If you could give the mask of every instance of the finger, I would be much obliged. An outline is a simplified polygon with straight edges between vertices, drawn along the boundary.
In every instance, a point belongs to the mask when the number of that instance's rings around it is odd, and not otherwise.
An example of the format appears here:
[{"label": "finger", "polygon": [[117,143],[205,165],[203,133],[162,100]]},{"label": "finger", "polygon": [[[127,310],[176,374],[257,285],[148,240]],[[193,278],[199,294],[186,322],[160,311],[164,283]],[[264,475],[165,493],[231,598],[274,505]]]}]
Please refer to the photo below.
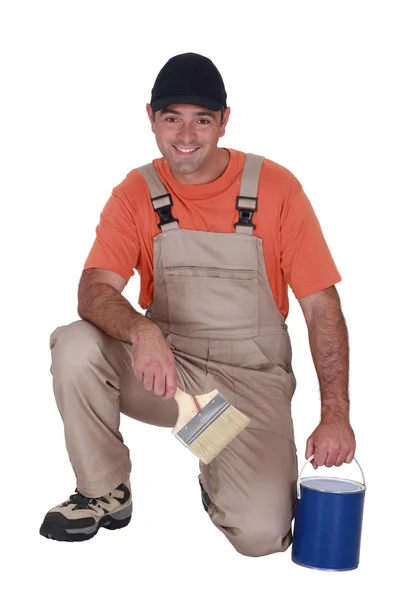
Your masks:
[{"label": "finger", "polygon": [[345,462],[349,464],[350,463],[353,461],[355,454],[355,448],[351,448],[353,449],[350,449],[346,456],[345,461]]},{"label": "finger", "polygon": [[310,457],[311,457],[314,452],[314,444],[312,436],[310,436],[307,441],[306,446],[306,450],[305,457],[307,461]]},{"label": "finger", "polygon": [[335,465],[339,453],[339,449],[330,449],[332,450],[328,450],[327,456],[325,460],[325,466],[329,467],[330,468]]},{"label": "finger", "polygon": [[164,395],[166,391],[166,377],[164,373],[160,370],[161,371],[156,372],[154,379],[154,393],[158,396],[164,396]]},{"label": "finger", "polygon": [[315,469],[318,466],[324,466],[328,455],[328,451],[326,449],[322,449],[317,447],[315,453],[314,460],[316,465]]},{"label": "finger", "polygon": [[162,399],[169,400],[173,399],[176,391],[177,386],[176,375],[170,368],[167,372],[165,380],[165,393]]},{"label": "finger", "polygon": [[143,384],[146,390],[153,390],[154,382],[154,376],[153,372],[147,371],[148,372],[145,371],[143,375]]},{"label": "finger", "polygon": [[144,372],[143,371],[138,369],[134,366],[133,367],[133,372],[135,376],[138,380],[138,381],[143,382],[144,374]]},{"label": "finger", "polygon": [[335,466],[338,467],[342,465],[345,461],[346,457],[346,452],[340,451],[342,452],[339,452],[335,462]]}]

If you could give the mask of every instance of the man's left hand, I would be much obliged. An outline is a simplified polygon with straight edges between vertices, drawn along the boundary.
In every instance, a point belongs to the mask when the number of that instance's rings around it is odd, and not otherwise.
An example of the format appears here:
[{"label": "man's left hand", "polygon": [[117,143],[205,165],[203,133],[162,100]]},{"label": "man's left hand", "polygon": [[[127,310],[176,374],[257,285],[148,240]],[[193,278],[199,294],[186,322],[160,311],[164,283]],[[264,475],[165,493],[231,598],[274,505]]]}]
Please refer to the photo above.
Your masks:
[{"label": "man's left hand", "polygon": [[336,422],[326,422],[322,421],[307,440],[305,458],[309,459],[314,453],[314,457],[311,463],[315,469],[319,466],[325,466],[329,467],[336,466],[341,466],[344,462],[351,463],[355,454],[356,444],[354,432],[348,420],[339,420]]}]

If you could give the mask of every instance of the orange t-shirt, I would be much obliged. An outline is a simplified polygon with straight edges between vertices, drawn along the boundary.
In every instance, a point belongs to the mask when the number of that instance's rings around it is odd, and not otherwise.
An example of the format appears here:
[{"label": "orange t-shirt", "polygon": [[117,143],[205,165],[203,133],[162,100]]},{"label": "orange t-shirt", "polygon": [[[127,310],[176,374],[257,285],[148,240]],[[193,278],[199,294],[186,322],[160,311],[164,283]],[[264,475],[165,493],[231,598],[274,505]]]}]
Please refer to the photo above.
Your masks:
[{"label": "orange t-shirt", "polygon": [[[297,299],[307,296],[342,281],[336,267],[311,204],[299,182],[291,172],[273,161],[265,159],[261,170],[258,192],[258,208],[252,219],[256,227],[254,234],[262,239],[267,275],[277,307],[286,319],[289,311],[288,284]],[[127,283],[136,269],[141,279],[139,304],[144,310],[151,304],[153,295],[153,238],[162,232],[157,226],[159,218],[152,205],[145,180],[138,170],[134,168],[115,189],[103,209],[96,231],[96,237],[83,268],[103,268],[119,274]],[[210,183],[199,185],[186,185],[176,181],[166,160],[161,158],[152,161],[173,201],[172,215],[179,220],[179,228],[213,232],[231,233],[235,231],[234,224],[240,218],[236,206],[236,198],[239,194],[242,171],[246,154],[232,149],[227,149],[230,153],[229,163],[222,176]]]}]

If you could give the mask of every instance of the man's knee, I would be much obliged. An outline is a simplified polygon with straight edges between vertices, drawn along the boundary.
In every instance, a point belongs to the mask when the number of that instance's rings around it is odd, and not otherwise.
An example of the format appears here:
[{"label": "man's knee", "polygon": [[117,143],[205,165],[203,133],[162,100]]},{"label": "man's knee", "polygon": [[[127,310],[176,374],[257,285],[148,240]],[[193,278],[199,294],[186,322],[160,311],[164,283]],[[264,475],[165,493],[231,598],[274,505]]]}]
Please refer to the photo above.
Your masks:
[{"label": "man's knee", "polygon": [[73,377],[91,364],[96,363],[97,359],[101,353],[100,349],[101,331],[92,324],[84,320],[80,320],[67,325],[56,328],[50,335],[51,363],[51,372],[53,376],[70,378]]},{"label": "man's knee", "polygon": [[279,552],[285,551],[291,543],[292,539],[290,524],[286,524],[279,526],[279,523],[275,522],[269,518],[267,521],[264,516],[264,521],[253,521],[242,524],[234,528],[235,532],[229,539],[236,550],[241,554],[252,557],[260,557]]},{"label": "man's knee", "polygon": [[[258,557],[284,551],[291,545],[292,539],[291,523],[294,516],[293,501],[289,488],[283,487],[281,495],[276,497],[279,502],[266,501],[259,505],[249,506],[248,504],[242,508],[235,507],[234,513],[226,507],[222,511],[212,502],[199,479],[203,505],[213,522],[224,534],[236,550],[241,554],[252,557]],[[264,497],[268,498],[267,491]]]}]

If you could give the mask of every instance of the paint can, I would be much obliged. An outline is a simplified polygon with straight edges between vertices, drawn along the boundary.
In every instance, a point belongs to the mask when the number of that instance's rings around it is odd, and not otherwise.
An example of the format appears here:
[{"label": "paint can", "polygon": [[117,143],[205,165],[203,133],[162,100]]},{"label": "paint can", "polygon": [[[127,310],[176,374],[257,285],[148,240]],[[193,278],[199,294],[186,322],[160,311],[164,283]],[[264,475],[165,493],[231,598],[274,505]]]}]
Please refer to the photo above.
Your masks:
[{"label": "paint can", "polygon": [[307,460],[300,473],[297,482],[297,495],[292,550],[292,561],[301,566],[323,570],[342,571],[356,569],[359,564],[363,514],[366,485],[363,471],[358,461],[354,458],[361,472],[363,483],[352,480],[333,477],[314,476],[302,478],[303,471],[314,457],[314,455]]}]

